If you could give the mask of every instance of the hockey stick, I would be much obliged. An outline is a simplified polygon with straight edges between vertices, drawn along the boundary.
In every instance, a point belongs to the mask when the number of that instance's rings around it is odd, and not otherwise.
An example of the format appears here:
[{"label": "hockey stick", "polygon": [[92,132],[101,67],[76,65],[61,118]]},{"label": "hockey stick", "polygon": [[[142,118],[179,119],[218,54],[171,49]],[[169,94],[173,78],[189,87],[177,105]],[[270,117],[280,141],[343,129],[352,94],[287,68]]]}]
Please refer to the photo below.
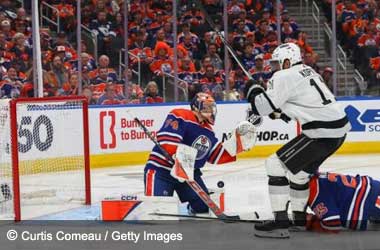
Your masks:
[{"label": "hockey stick", "polygon": [[[252,76],[244,66],[242,62],[240,60],[232,46],[229,43],[225,38],[223,34],[218,30],[217,31],[216,26],[214,22],[210,17],[208,13],[205,8],[204,8],[202,3],[201,0],[195,0],[201,12],[204,14],[206,21],[210,26],[219,36],[226,47],[228,51],[235,60],[244,73],[248,78],[250,80],[254,80]],[[257,115],[251,114],[253,115],[248,115],[246,120],[250,122],[254,125],[256,125],[261,122],[262,118],[262,117]]]},{"label": "hockey stick", "polygon": [[223,34],[218,30],[217,31],[216,26],[215,24],[208,14],[204,7],[203,6],[201,1],[199,0],[194,1],[196,2],[201,12],[204,14],[206,21],[210,26],[217,34],[221,39],[223,43],[226,47],[228,51],[234,59],[239,66],[243,71],[247,77],[251,80],[253,79],[250,73],[246,70],[244,66],[236,54],[233,48],[232,47],[225,38]]},{"label": "hockey stick", "polygon": [[[215,215],[219,219],[227,221],[228,220],[238,220],[241,218],[238,216],[231,216],[225,215],[218,205],[213,201],[210,197],[201,187],[196,181],[192,181],[186,180],[186,182],[189,186],[197,195],[204,203]],[[142,123],[137,117],[133,116],[134,117],[133,119],[146,134],[149,138],[159,149],[168,160],[174,162],[174,160],[167,151],[163,148],[162,147],[153,136],[151,133]]]},{"label": "hockey stick", "polygon": [[168,217],[186,218],[193,219],[215,220],[221,220],[225,222],[229,222],[248,223],[260,223],[263,221],[259,220],[250,220],[242,219],[224,218],[218,218],[205,216],[189,215],[174,214],[164,213],[151,213],[151,215],[161,216]]}]

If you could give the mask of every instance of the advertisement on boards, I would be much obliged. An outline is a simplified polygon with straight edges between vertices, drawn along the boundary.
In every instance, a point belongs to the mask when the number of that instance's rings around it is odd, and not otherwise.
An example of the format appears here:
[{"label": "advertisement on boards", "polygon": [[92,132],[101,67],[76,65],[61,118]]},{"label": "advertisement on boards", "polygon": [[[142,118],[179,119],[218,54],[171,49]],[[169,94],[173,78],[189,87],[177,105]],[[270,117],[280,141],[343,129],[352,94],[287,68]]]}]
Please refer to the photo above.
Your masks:
[{"label": "advertisement on boards", "polygon": [[345,100],[341,101],[352,127],[347,137],[347,141],[351,141],[355,142],[362,141],[380,141],[380,99],[376,100],[355,100],[349,101]]},{"label": "advertisement on boards", "polygon": [[[172,109],[179,108],[189,109],[188,105],[155,105],[153,106],[111,106],[103,107],[99,106],[90,108],[90,142],[92,154],[100,154],[130,152],[149,151],[153,148],[153,144],[148,137],[142,130],[134,120],[134,117],[139,118],[144,125],[155,135],[165,121],[167,115]],[[297,132],[295,122],[286,123],[279,120],[272,120],[266,117],[260,120],[257,125],[258,132],[257,141],[257,145],[264,145],[283,144],[295,137]],[[247,111],[248,105],[245,103],[229,103],[227,104],[218,104],[218,110],[214,130],[217,137],[221,140],[225,140],[237,125],[241,121],[247,119]]]}]

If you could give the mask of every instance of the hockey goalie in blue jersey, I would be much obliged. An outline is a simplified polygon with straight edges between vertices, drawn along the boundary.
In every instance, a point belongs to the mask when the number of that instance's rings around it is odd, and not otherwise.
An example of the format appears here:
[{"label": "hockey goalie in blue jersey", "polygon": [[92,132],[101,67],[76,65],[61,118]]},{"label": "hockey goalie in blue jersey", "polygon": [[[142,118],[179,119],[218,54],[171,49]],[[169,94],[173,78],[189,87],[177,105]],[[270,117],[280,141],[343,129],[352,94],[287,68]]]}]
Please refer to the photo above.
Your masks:
[{"label": "hockey goalie in blue jersey", "polygon": [[[180,159],[178,150],[180,146],[195,148],[193,160],[190,165],[192,164],[193,178],[207,194],[208,190],[201,177],[202,173],[200,169],[208,162],[212,164],[221,164],[235,161],[238,153],[248,150],[254,145],[256,136],[255,128],[252,124],[246,121],[240,122],[231,137],[222,143],[218,141],[213,131],[212,125],[214,124],[217,111],[215,101],[212,96],[204,93],[198,93],[193,99],[190,105],[192,110],[184,109],[173,109],[168,115],[163,125],[157,134],[157,140],[162,148],[168,152],[175,160]],[[196,213],[204,213],[208,212],[208,208],[192,189],[182,180],[171,171],[175,162],[171,160],[167,159],[161,151],[159,147],[155,146],[152,151],[147,162],[144,172],[145,196],[173,196],[175,190],[181,202],[189,202],[191,212]]]},{"label": "hockey goalie in blue jersey", "polygon": [[309,215],[307,226],[308,230],[320,232],[337,232],[343,228],[355,230],[366,230],[367,226],[370,221],[380,221],[380,182],[368,176],[364,176],[356,175],[355,177],[348,175],[343,175],[332,173],[323,173],[315,176],[311,179],[310,186],[310,194],[308,202],[309,207],[313,210],[314,215]]}]

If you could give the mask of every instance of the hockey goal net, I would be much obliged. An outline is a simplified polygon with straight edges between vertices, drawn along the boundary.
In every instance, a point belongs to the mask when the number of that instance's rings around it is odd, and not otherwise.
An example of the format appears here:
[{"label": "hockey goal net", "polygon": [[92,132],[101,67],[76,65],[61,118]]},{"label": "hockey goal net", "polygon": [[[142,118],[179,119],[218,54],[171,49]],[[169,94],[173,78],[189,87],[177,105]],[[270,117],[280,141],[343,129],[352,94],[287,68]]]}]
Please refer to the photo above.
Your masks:
[{"label": "hockey goal net", "polygon": [[58,97],[56,98],[35,98],[8,100],[0,100],[0,218],[17,220],[37,218],[44,215],[75,207],[79,204],[90,204],[91,200],[90,190],[88,120],[88,105],[85,98],[75,97]]}]

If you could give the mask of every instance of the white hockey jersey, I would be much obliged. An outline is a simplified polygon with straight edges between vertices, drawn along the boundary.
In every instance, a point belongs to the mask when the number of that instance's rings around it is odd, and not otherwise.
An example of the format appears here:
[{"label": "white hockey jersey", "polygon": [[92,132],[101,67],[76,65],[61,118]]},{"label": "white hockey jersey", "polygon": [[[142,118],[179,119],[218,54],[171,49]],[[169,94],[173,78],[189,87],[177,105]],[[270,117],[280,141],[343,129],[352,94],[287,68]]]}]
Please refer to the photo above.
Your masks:
[{"label": "white hockey jersey", "polygon": [[[336,101],[334,96],[325,84],[321,76],[315,72],[313,68],[303,64],[299,64],[287,69],[276,72],[268,82],[268,87],[266,94],[269,98],[274,106],[291,118],[298,121],[302,126],[303,133],[311,138],[335,138],[342,137],[350,130],[351,126],[341,105]],[[260,114],[264,116],[269,114]]]}]

